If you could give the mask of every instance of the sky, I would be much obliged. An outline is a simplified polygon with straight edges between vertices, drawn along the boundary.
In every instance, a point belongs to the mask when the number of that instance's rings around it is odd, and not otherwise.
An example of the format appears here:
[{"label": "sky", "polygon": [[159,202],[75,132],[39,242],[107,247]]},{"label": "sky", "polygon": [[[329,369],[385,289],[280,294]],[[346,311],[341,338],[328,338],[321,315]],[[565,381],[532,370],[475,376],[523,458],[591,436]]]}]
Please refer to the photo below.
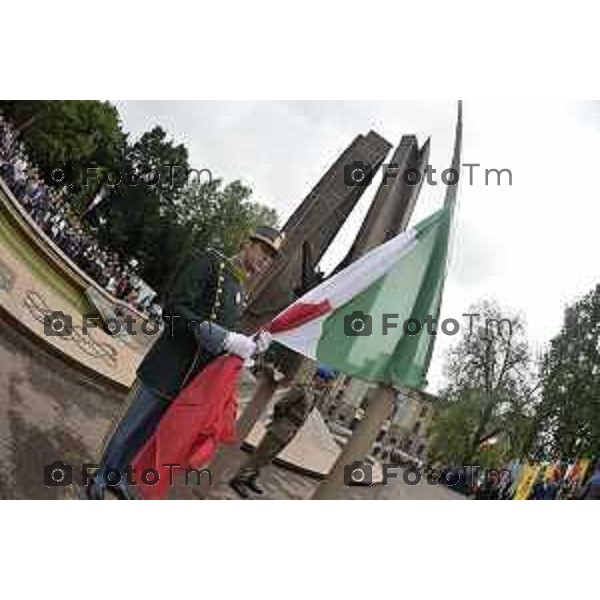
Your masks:
[{"label": "sky", "polygon": [[[468,320],[461,315],[481,299],[495,299],[507,314],[517,311],[524,316],[533,351],[539,353],[561,327],[564,308],[600,282],[600,186],[597,163],[600,152],[600,102],[507,101],[464,101],[462,163],[479,163],[470,184],[468,167],[462,170],[458,193],[458,205],[441,318],[456,318],[464,328]],[[457,101],[181,101],[116,101],[126,131],[134,138],[155,125],[161,125],[176,142],[185,144],[190,154],[190,164],[197,169],[206,168],[226,182],[239,179],[253,188],[253,199],[277,209],[283,223],[355,136],[373,129],[395,146],[403,135],[415,134],[421,144],[431,136],[430,165],[439,173],[451,164]],[[380,182],[378,176],[365,193],[321,263],[325,270],[334,266],[348,250]],[[411,223],[415,223],[441,206],[446,186],[424,183]],[[428,391],[435,393],[443,384],[443,361],[445,351],[459,336],[438,336],[429,376]],[[504,174],[499,186],[493,174],[486,185],[484,169],[511,169],[512,186]]]}]

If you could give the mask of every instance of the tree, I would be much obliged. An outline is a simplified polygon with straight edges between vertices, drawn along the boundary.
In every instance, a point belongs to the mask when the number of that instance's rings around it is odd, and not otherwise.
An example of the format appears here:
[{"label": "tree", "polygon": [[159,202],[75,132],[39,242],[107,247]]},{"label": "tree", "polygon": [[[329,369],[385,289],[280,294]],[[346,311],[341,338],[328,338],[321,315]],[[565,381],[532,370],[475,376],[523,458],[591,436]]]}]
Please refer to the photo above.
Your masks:
[{"label": "tree", "polygon": [[432,440],[428,454],[430,462],[442,462],[447,465],[460,465],[470,453],[468,433],[477,427],[479,418],[479,400],[466,389],[459,397],[452,400],[442,397],[440,405],[429,431],[430,436]]},{"label": "tree", "polygon": [[250,231],[258,224],[277,225],[277,213],[272,209],[251,201],[252,190],[238,181],[227,184],[218,179],[201,183],[190,168],[187,148],[182,144],[175,144],[161,127],[156,126],[131,144],[122,130],[116,108],[107,102],[89,101],[0,101],[1,113],[12,123],[35,165],[40,168],[48,183],[57,185],[51,174],[58,166],[67,172],[68,199],[75,213],[81,213],[88,202],[102,189],[107,196],[98,207],[86,215],[84,222],[104,245],[128,258],[135,258],[139,263],[142,277],[159,292],[165,289],[176,266],[192,249],[213,246],[228,255],[235,253]]},{"label": "tree", "polygon": [[543,391],[540,409],[540,420],[543,424],[543,430],[539,441],[542,453],[549,455],[557,455],[564,459],[583,457],[594,458],[600,456],[600,284],[565,310],[563,326],[560,332],[551,342],[543,361]]},{"label": "tree", "polygon": [[525,328],[522,318],[516,314],[505,316],[494,302],[484,301],[469,311],[478,318],[473,318],[473,327],[465,333],[454,348],[449,351],[446,363],[447,384],[441,394],[443,404],[431,430],[432,443],[431,454],[455,464],[471,464],[491,441],[501,442],[504,453],[519,455],[528,451],[524,446],[524,441],[533,422],[539,386],[530,350],[525,337]]},{"label": "tree", "polygon": [[57,181],[51,177],[54,170],[59,167],[68,173],[66,182],[70,184],[69,197],[78,207],[96,193],[99,184],[91,178],[86,182],[86,168],[97,168],[98,179],[118,166],[125,148],[126,136],[122,131],[117,109],[108,102],[92,101],[0,101],[0,110],[16,129],[18,137],[25,143],[29,157],[41,171],[47,183],[56,186]]},{"label": "tree", "polygon": [[[112,191],[109,199],[100,206],[98,213],[101,239],[113,248],[138,260],[143,278],[158,291],[164,291],[181,261],[195,248],[204,249],[211,246],[229,256],[238,251],[242,242],[257,224],[277,225],[277,215],[274,210],[250,201],[252,190],[238,181],[223,185],[222,180],[199,181],[193,174],[187,175],[190,170],[187,151],[183,145],[175,146],[162,129],[157,127],[142,136],[127,152],[122,169],[127,176]],[[142,176],[149,173],[161,175],[157,183],[149,186]]]},{"label": "tree", "polygon": [[128,146],[119,166],[120,181],[110,189],[108,199],[100,205],[96,215],[99,225],[99,236],[104,243],[126,256],[136,259],[140,263],[142,277],[158,289],[163,285],[173,267],[173,258],[178,256],[183,242],[176,212],[178,199],[186,182],[186,175],[189,170],[187,149],[182,145],[174,145],[162,128],[156,127],[141,136],[134,144]]},{"label": "tree", "polygon": [[[278,219],[276,211],[258,203],[251,202],[250,198],[252,193],[251,189],[237,180],[221,188],[221,182],[217,180],[211,184],[197,187],[191,187],[186,191],[189,202],[194,203],[195,210],[188,211],[189,217],[186,224],[191,230],[193,240],[195,245],[211,245],[226,254],[232,254],[238,251],[243,241],[257,225],[265,225],[276,226]],[[203,188],[207,188],[207,193],[203,193]]]},{"label": "tree", "polygon": [[256,226],[261,225],[278,226],[278,216],[275,210],[258,203],[250,201],[252,190],[237,180],[223,187],[220,179],[199,184],[194,182],[185,188],[176,203],[178,222],[184,232],[185,243],[181,247],[179,259],[181,259],[194,248],[212,247],[229,256],[239,251],[241,245]]}]

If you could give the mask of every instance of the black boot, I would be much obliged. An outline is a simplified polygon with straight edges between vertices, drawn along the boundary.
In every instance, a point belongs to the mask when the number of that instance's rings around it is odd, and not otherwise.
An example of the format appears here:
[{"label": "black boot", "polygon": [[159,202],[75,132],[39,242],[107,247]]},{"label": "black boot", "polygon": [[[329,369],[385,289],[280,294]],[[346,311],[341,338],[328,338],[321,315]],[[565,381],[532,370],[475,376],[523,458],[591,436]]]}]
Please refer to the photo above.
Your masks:
[{"label": "black boot", "polygon": [[240,477],[241,476],[237,476],[232,479],[229,482],[230,487],[243,499],[249,499],[250,495],[247,488],[245,480]]},{"label": "black boot", "polygon": [[255,473],[248,475],[245,481],[247,487],[255,493],[259,495],[264,495],[265,491],[258,483],[257,479],[259,474],[256,472]]},{"label": "black boot", "polygon": [[256,494],[260,495],[264,494],[264,490],[257,483],[258,471],[245,471],[247,472],[242,472],[235,476],[229,483],[231,488],[243,498],[247,500],[250,496],[249,491],[253,492]]}]

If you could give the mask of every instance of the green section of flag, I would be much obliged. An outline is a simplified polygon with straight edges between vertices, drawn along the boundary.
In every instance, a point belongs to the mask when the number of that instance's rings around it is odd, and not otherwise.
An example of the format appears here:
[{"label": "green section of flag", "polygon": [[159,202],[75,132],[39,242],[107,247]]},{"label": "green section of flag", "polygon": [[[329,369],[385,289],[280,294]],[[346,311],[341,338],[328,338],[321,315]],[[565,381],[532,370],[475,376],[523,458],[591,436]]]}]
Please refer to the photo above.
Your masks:
[{"label": "green section of flag", "polygon": [[[317,349],[317,359],[343,372],[371,382],[401,385],[418,388],[423,387],[436,336],[428,334],[425,328],[426,316],[430,315],[434,320],[438,317],[444,280],[450,221],[453,206],[449,205],[433,214],[418,225],[416,243],[387,273],[336,311],[325,321]],[[370,316],[372,327],[371,336],[348,336],[350,319],[357,311]],[[417,319],[423,327],[418,335],[410,335],[404,332],[403,323],[410,318]],[[389,324],[397,327],[387,329],[387,335],[383,334],[384,314],[397,315],[388,319]]]}]

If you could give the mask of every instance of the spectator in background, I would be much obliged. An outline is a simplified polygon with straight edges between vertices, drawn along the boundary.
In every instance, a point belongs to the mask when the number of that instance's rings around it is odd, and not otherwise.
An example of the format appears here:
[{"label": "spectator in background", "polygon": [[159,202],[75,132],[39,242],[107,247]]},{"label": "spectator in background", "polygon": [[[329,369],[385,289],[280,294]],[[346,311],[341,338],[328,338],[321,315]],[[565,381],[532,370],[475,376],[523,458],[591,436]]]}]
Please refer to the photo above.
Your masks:
[{"label": "spectator in background", "polygon": [[558,485],[556,481],[556,472],[554,469],[551,474],[547,476],[546,475],[544,470],[542,470],[535,485],[534,486],[530,498],[534,500],[555,500],[558,492]]},{"label": "spectator in background", "polygon": [[47,186],[38,170],[30,165],[23,144],[15,141],[16,137],[10,125],[0,115],[0,175],[11,190],[17,200],[46,234],[87,274],[110,293],[138,308],[137,304],[140,287],[139,282],[132,282],[133,275],[132,268],[125,263],[116,252],[110,252],[102,247],[88,234],[84,231],[78,218],[71,215],[65,189],[60,191],[52,189]]},{"label": "spectator in background", "polygon": [[578,499],[591,500],[600,500],[600,459],[596,463],[594,471],[587,483],[583,488],[578,496],[577,495]]}]

